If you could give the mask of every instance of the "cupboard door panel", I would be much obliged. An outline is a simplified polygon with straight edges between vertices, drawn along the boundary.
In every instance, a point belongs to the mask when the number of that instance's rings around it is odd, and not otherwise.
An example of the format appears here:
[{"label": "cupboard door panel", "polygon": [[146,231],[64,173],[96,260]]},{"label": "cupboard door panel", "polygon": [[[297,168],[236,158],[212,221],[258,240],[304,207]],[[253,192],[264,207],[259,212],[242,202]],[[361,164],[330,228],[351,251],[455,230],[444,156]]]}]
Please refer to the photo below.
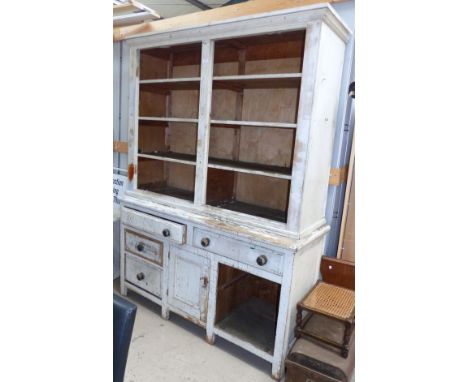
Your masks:
[{"label": "cupboard door panel", "polygon": [[200,256],[171,246],[170,253],[169,299],[168,299],[169,305],[185,313],[189,316],[199,321],[206,322],[209,275],[209,267],[210,263],[209,259]]}]

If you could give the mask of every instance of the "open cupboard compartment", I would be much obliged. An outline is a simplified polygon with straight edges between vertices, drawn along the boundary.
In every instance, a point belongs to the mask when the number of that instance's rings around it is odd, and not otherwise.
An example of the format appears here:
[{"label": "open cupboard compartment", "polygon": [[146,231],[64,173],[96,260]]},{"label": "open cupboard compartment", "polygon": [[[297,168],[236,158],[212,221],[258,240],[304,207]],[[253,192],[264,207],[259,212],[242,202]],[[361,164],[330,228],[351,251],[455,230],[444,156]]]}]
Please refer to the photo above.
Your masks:
[{"label": "open cupboard compartment", "polygon": [[305,37],[305,30],[287,32],[215,41],[214,68],[211,111],[207,193],[207,204],[268,219],[286,223],[296,132],[298,108]]},{"label": "open cupboard compartment", "polygon": [[157,160],[150,158],[140,157],[138,161],[139,168],[138,173],[138,187],[139,189],[170,196],[194,202],[193,201],[194,197],[195,171],[195,166],[174,162]]},{"label": "open cupboard compartment", "polygon": [[200,80],[201,56],[201,43],[162,47],[140,50],[139,106],[138,121],[138,188],[144,190],[188,200],[193,202],[194,196],[195,172]]},{"label": "open cupboard compartment", "polygon": [[271,355],[274,349],[281,285],[238,269],[219,263],[218,274],[215,327],[233,336],[251,344],[260,350]]}]

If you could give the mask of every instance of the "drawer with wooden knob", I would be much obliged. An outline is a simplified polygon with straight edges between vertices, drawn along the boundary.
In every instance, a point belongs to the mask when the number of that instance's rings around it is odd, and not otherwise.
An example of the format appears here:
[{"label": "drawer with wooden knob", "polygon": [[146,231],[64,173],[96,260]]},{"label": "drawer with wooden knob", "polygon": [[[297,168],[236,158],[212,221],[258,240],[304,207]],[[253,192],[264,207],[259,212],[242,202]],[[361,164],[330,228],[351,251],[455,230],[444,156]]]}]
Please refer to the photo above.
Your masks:
[{"label": "drawer with wooden knob", "polygon": [[175,242],[179,244],[185,243],[186,239],[186,226],[182,224],[144,213],[124,207],[121,212],[121,223],[135,228],[153,236],[164,238]]},{"label": "drawer with wooden knob", "polygon": [[236,240],[226,236],[221,235],[198,228],[194,228],[193,243],[194,246],[232,259],[282,276],[283,262],[283,255],[253,244]]},{"label": "drawer with wooden knob", "polygon": [[162,283],[162,269],[151,263],[137,256],[127,253],[125,255],[125,279],[132,284],[158,297],[161,297]]},{"label": "drawer with wooden knob", "polygon": [[127,229],[125,229],[125,250],[134,254],[138,255],[156,263],[157,264],[162,267],[163,265],[163,243],[140,234]]}]

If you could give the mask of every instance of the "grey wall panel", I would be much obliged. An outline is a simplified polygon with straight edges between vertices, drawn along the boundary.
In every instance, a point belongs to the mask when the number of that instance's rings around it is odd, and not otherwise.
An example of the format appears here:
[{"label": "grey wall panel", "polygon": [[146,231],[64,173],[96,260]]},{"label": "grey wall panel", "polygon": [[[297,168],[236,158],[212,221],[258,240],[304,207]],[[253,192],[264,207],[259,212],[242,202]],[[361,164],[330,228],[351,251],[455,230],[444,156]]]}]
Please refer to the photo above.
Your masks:
[{"label": "grey wall panel", "polygon": [[[121,42],[117,42],[113,44],[113,140],[115,141],[120,140],[120,102],[121,74]],[[113,153],[113,167],[118,168],[119,166],[119,153]]]},{"label": "grey wall panel", "polygon": [[[348,43],[345,58],[340,94],[340,101],[337,114],[337,123],[334,141],[334,147],[331,168],[339,168],[345,166],[349,163],[349,159],[351,148],[352,138],[354,131],[354,107],[348,96],[348,92],[349,84],[354,81],[354,34]],[[346,188],[346,184],[342,184],[338,186],[329,186],[325,216],[327,223],[332,227],[327,236],[325,244],[325,255],[335,257],[337,253],[343,207],[344,196]],[[332,5],[353,32],[354,30],[354,1],[351,1]]]}]

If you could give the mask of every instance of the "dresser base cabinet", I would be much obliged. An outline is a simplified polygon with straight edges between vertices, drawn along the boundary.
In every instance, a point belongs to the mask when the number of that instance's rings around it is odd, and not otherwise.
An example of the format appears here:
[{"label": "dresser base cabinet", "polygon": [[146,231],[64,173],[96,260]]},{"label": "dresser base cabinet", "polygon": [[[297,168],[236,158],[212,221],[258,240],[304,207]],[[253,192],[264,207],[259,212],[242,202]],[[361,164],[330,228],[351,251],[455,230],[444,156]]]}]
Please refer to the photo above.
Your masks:
[{"label": "dresser base cabinet", "polygon": [[270,362],[274,379],[284,376],[284,362],[293,341],[296,305],[317,281],[325,236],[329,229],[324,219],[334,134],[345,51],[350,32],[329,4],[315,4],[184,28],[175,25],[122,41],[122,95],[121,122],[128,132],[129,184],[121,203],[121,290],[124,295],[130,289],[161,305],[163,318],[173,312],[205,328],[207,341],[214,344],[217,335]]},{"label": "dresser base cabinet", "polygon": [[[122,250],[122,268],[126,278],[121,278],[121,291],[125,294],[129,289],[161,305],[163,318],[168,318],[171,311],[206,329],[206,340],[213,344],[217,335],[272,363],[272,376],[279,380],[283,374],[285,357],[294,339],[295,307],[317,280],[324,239],[328,227],[324,226],[308,239],[301,248],[294,248],[295,240],[290,240],[291,248],[279,247],[266,242],[221,231],[213,226],[202,226],[176,216],[158,215],[153,211],[139,212],[150,217],[155,216],[160,220],[167,219],[187,227],[187,242],[183,245],[171,243],[170,239],[158,239],[155,243],[162,243],[163,259],[161,267],[145,258]],[[151,241],[157,239],[146,233],[140,232],[137,227],[122,225],[122,233],[131,232],[136,237],[142,237]],[[136,208],[135,204],[123,202],[124,208]],[[197,232],[203,232],[201,239]],[[154,248],[148,246],[148,252]],[[204,245],[200,245],[202,238]],[[225,246],[220,244],[231,243]]]}]

